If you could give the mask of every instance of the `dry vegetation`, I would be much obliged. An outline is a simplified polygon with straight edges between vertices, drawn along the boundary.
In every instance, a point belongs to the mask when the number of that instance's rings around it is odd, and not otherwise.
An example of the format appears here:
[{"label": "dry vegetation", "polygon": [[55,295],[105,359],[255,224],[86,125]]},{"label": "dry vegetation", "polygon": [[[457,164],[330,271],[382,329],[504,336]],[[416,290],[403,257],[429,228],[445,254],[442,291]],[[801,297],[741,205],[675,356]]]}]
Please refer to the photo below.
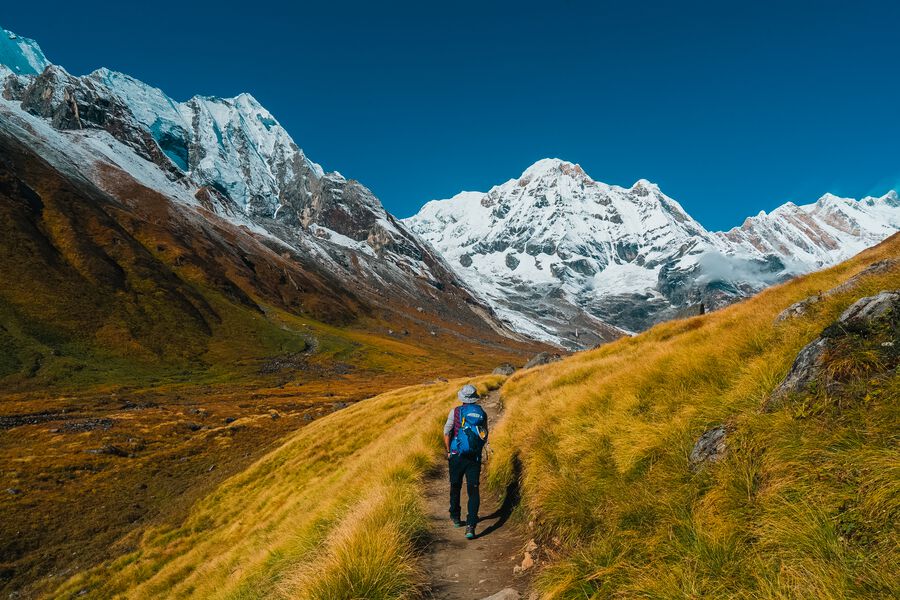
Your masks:
[{"label": "dry vegetation", "polygon": [[[885,360],[884,343],[897,339],[896,329],[845,337],[828,353],[827,373],[842,385],[795,395],[767,411],[762,408],[800,350],[857,298],[900,286],[897,269],[866,277],[854,288],[828,296],[803,315],[775,326],[774,319],[789,304],[842,283],[875,261],[900,256],[900,235],[842,265],[771,289],[750,300],[709,315],[660,325],[644,334],[510,377],[484,377],[476,381],[482,391],[501,387],[507,415],[491,436],[495,457],[488,474],[491,485],[503,490],[521,463],[522,519],[531,522],[547,559],[536,584],[545,598],[871,598],[899,596],[900,492],[897,401],[900,395],[893,359]],[[439,457],[439,426],[462,380],[397,389],[317,419],[184,510],[185,519],[152,525],[122,553],[66,579],[52,596],[99,598],[417,598],[425,591],[420,555],[428,524],[422,513],[421,479]],[[314,327],[327,363],[360,364],[384,386],[407,365],[428,372],[442,356],[389,340],[360,339],[348,344],[347,331],[298,321],[283,313],[266,317],[291,329]],[[340,385],[325,377],[234,391],[258,415],[230,425],[268,428],[267,409],[304,389],[325,402]],[[688,455],[700,434],[719,424],[727,428],[725,459],[695,471],[689,468]],[[234,427],[201,429],[206,453],[223,437],[235,438]],[[465,355],[446,355],[451,370],[463,368]],[[251,358],[244,368],[257,373],[260,359]]]},{"label": "dry vegetation", "polygon": [[[277,597],[294,598],[414,598],[421,592],[424,579],[417,559],[419,547],[427,531],[422,509],[421,478],[439,456],[440,423],[463,380],[391,391],[337,412],[304,427],[280,446],[198,502],[180,527],[150,529],[132,552],[72,578],[53,594],[65,597],[77,593],[89,598],[153,598],[164,597],[243,598]],[[482,392],[499,387],[503,377],[491,376],[474,381]]]},{"label": "dry vegetation", "polygon": [[226,318],[213,332],[202,364],[180,364],[168,369],[113,357],[56,380],[52,364],[31,379],[4,379],[0,401],[0,557],[0,592],[16,592],[32,598],[65,577],[130,550],[147,527],[180,524],[190,506],[227,478],[278,445],[281,438],[342,407],[387,390],[433,379],[436,373],[451,377],[486,371],[502,360],[524,360],[505,353],[447,343],[447,339],[424,336],[396,338],[372,332],[387,328],[376,323],[362,323],[357,327],[337,327],[270,308],[265,316],[244,311],[224,302],[215,307]]},{"label": "dry vegetation", "polygon": [[[751,300],[705,316],[663,324],[638,337],[617,342],[558,363],[514,375],[502,389],[508,416],[492,437],[498,457],[489,476],[498,489],[507,483],[515,460],[522,462],[522,508],[552,558],[537,582],[544,598],[900,598],[900,478],[898,445],[900,385],[896,372],[897,329],[846,337],[827,358],[830,375],[841,379],[842,386],[793,396],[770,411],[760,410],[803,346],[822,332],[857,298],[900,287],[899,269],[862,279],[859,286],[813,304],[809,314],[774,325],[775,316],[792,303],[838,285],[877,260],[900,257],[900,235],[835,268],[798,279],[766,291]],[[722,424],[728,429],[725,459],[694,472],[689,468],[689,453],[702,432]]]}]

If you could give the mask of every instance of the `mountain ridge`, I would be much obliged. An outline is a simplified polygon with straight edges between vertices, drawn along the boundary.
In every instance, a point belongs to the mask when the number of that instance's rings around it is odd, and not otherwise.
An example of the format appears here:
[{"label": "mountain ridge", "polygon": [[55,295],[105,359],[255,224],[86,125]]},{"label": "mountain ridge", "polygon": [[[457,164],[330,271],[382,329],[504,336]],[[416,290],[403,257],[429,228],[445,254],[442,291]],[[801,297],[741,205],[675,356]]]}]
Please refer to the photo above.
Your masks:
[{"label": "mountain ridge", "polygon": [[[487,192],[463,192],[448,200],[431,200],[404,222],[443,254],[459,275],[515,329],[567,347],[581,348],[605,341],[604,336],[584,335],[569,324],[592,317],[626,331],[640,331],[659,321],[704,309],[714,309],[747,296],[772,283],[836,263],[888,237],[900,227],[900,204],[895,191],[878,198],[868,197],[858,201],[827,194],[814,203],[801,206],[788,203],[771,212],[748,217],[742,226],[723,232],[709,232],[655,184],[642,178],[628,188],[595,181],[577,164],[559,159],[542,159],[525,169],[521,176],[496,185]],[[538,286],[532,294],[523,289],[527,277]]]},{"label": "mountain ridge", "polygon": [[[28,137],[28,143],[58,157],[57,166],[92,181],[115,195],[113,178],[100,172],[112,166],[136,177],[144,185],[192,211],[202,209],[248,231],[272,238],[270,243],[306,257],[306,267],[325,270],[352,297],[362,295],[374,307],[418,319],[427,312],[452,328],[463,324],[514,340],[522,337],[506,328],[469,292],[445,262],[393,217],[367,187],[336,172],[328,173],[306,155],[272,115],[246,92],[229,99],[198,95],[179,103],[160,90],[125,74],[102,68],[84,76],[72,76],[64,68],[44,60],[33,73],[19,74],[8,68],[0,69],[0,89],[5,119],[20,126],[8,128],[7,134]],[[79,156],[78,165],[65,160],[65,156]]]},{"label": "mountain ridge", "polygon": [[[181,103],[132,76],[101,68],[79,78],[46,60],[35,41],[16,39],[5,45],[31,61],[33,74],[2,70],[4,98],[62,131],[104,130],[143,159],[155,165],[168,182],[148,181],[187,204],[200,206],[236,224],[253,228],[320,258],[327,268],[341,272],[350,288],[363,287],[378,301],[386,283],[414,303],[423,294],[434,302],[449,289],[454,309],[438,313],[463,313],[504,336],[523,335],[573,349],[589,347],[647,327],[662,320],[726,305],[792,275],[833,264],[875,243],[900,227],[896,195],[854,201],[826,195],[813,205],[786,204],[769,213],[760,213],[727,232],[709,232],[656,184],[641,178],[628,188],[595,181],[577,164],[557,159],[541,159],[513,178],[484,193],[466,192],[449,201],[430,201],[415,216],[397,220],[368,188],[357,181],[324,169],[305,154],[272,114],[247,92],[230,98],[196,95]],[[142,165],[89,138],[88,145],[108,159],[114,156],[128,170],[148,171]]]}]

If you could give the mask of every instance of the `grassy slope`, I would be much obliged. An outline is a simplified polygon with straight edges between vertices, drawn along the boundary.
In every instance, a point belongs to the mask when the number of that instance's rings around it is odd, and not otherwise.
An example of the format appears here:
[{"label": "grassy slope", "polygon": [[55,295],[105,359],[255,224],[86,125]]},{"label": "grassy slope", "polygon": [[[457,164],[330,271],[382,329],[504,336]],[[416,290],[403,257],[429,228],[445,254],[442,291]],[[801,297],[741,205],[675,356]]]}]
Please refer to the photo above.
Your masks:
[{"label": "grassy slope", "polygon": [[[312,362],[327,370],[336,362],[372,374],[406,373],[406,380],[450,371],[456,374],[490,369],[502,360],[521,361],[529,352],[527,345],[510,342],[510,350],[449,343],[446,337],[432,339],[423,328],[406,337],[391,337],[385,332],[399,325],[364,316],[349,325],[333,325],[306,315],[293,314],[257,299],[263,314],[231,300],[218,291],[198,284],[187,284],[217,315],[206,330],[160,297],[137,294],[122,301],[97,294],[90,286],[64,291],[37,288],[41,282],[32,282],[15,302],[7,300],[14,292],[7,287],[0,295],[0,384],[5,393],[42,394],[46,392],[84,394],[122,386],[155,387],[160,386],[238,384],[250,387],[285,384],[281,377],[261,376],[260,368],[271,359],[311,350]],[[144,319],[152,325],[143,328]],[[301,373],[299,380],[309,379]]]},{"label": "grassy slope", "polygon": [[[515,459],[522,462],[524,506],[552,560],[539,581],[544,595],[553,598],[697,596],[762,598],[873,597],[896,594],[897,532],[897,378],[874,380],[852,367],[855,378],[842,397],[819,396],[799,399],[769,414],[758,410],[800,350],[856,298],[900,285],[900,274],[895,272],[867,279],[857,288],[816,305],[809,315],[774,327],[773,318],[790,303],[842,282],[876,260],[900,254],[899,237],[840,266],[767,291],[751,300],[707,316],[661,325],[646,333],[546,367],[514,375],[502,388],[508,416],[492,437],[497,458],[489,474],[494,485],[507,484]],[[439,422],[461,380],[442,385],[418,386],[384,394],[316,421],[194,506],[182,526],[151,529],[132,552],[73,577],[57,591],[61,596],[85,591],[87,597],[342,598],[404,598],[419,595],[422,581],[416,545],[424,533],[419,480],[437,457]],[[700,433],[723,422],[730,427],[727,459],[694,475],[688,468],[687,455]],[[500,386],[501,377],[479,379],[481,388]]]},{"label": "grassy slope", "polygon": [[[524,509],[548,549],[550,562],[538,582],[545,598],[675,597],[792,598],[900,597],[900,531],[900,453],[898,447],[900,384],[894,371],[877,378],[880,340],[859,339],[832,358],[831,368],[842,370],[848,382],[841,392],[805,395],[769,413],[759,410],[803,346],[815,337],[857,298],[900,287],[899,271],[864,279],[859,287],[816,304],[808,315],[777,326],[772,321],[788,305],[817,292],[830,289],[879,259],[900,257],[900,235],[839,266],[768,290],[753,299],[705,316],[663,324],[638,337],[623,340],[546,367],[516,374],[502,388],[508,416],[492,437],[497,456],[490,474],[492,485],[505,486],[517,460],[521,462]],[[688,456],[696,440],[708,428],[721,424],[729,426],[727,458],[695,474],[688,467]]]},{"label": "grassy slope", "polygon": [[[221,598],[297,597],[306,598],[412,598],[420,592],[423,578],[416,560],[416,543],[424,535],[426,522],[422,512],[420,479],[438,457],[440,423],[462,380],[447,383],[406,388],[381,395],[325,417],[298,431],[279,447],[195,505],[186,521],[180,527],[149,530],[135,551],[79,575],[64,584],[54,595],[66,596],[85,590],[85,597],[109,598],[127,594],[128,598],[186,597]],[[501,385],[503,377],[489,376],[474,381],[483,392]]]}]

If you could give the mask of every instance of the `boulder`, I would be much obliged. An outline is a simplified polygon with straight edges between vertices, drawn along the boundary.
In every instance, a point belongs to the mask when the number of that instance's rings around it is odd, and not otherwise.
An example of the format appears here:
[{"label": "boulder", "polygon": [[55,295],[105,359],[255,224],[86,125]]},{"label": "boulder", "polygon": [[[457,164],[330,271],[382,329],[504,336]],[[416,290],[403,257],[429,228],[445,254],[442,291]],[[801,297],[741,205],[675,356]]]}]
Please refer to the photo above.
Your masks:
[{"label": "boulder", "polygon": [[802,391],[807,388],[818,379],[821,369],[821,358],[828,345],[828,340],[822,337],[818,337],[807,345],[800,351],[786,376],[773,393],[773,398],[781,398],[788,394]]},{"label": "boulder", "polygon": [[689,466],[692,471],[697,471],[707,463],[713,463],[718,461],[725,456],[726,448],[726,439],[727,431],[724,426],[716,426],[704,432],[695,444],[689,456]]},{"label": "boulder", "polygon": [[793,393],[799,393],[809,389],[814,385],[821,385],[828,389],[836,384],[823,374],[824,361],[827,351],[835,345],[835,341],[853,334],[870,335],[873,325],[888,318],[900,323],[900,291],[882,291],[878,295],[861,298],[845,310],[837,320],[800,351],[786,376],[773,392],[764,405],[764,409],[772,409],[780,400]]},{"label": "boulder", "polygon": [[865,323],[869,323],[879,319],[887,315],[890,311],[900,309],[900,291],[883,291],[875,296],[861,298],[844,311],[837,322],[842,323],[847,323],[854,321]]},{"label": "boulder", "polygon": [[789,319],[805,315],[813,304],[817,303],[822,300],[823,295],[815,294],[793,304],[781,312],[776,318],[774,322],[777,325]]},{"label": "boulder", "polygon": [[517,370],[512,364],[508,363],[503,363],[494,369],[492,373],[496,375],[501,375],[508,376],[513,374]]},{"label": "boulder", "polygon": [[538,366],[547,364],[561,360],[561,356],[558,354],[553,354],[546,352],[541,352],[526,363],[523,368],[527,369]]}]

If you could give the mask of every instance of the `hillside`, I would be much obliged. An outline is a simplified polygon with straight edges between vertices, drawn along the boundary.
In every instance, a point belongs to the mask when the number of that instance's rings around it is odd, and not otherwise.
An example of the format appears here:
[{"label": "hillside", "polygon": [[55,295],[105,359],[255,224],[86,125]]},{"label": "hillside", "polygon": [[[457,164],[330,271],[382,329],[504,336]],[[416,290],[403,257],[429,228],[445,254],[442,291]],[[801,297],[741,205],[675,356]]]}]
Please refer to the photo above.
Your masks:
[{"label": "hillside", "polygon": [[[877,321],[837,319],[857,299],[900,288],[900,235],[836,267],[790,281],[716,313],[660,325],[645,333],[509,379],[502,391],[509,414],[492,441],[501,459],[492,466],[493,485],[504,486],[518,463],[522,473],[523,517],[533,522],[548,564],[537,582],[543,598],[671,597],[752,598],[889,598],[900,594],[897,572],[900,505],[897,482],[900,381],[897,376],[900,327],[898,303]],[[783,393],[773,394],[806,344],[822,335],[812,354],[806,350],[791,377]],[[782,318],[782,311],[808,297]]]},{"label": "hillside", "polygon": [[[161,597],[244,598],[281,597],[304,598],[357,598],[378,599],[418,597],[426,579],[417,558],[427,535],[421,479],[438,458],[440,427],[463,379],[445,383],[401,389],[359,403],[313,423],[195,505],[182,526],[150,530],[129,554],[74,577],[52,594],[58,596],[153,598]],[[497,388],[504,378],[496,376],[475,380],[482,393]],[[384,428],[384,416],[390,414],[390,427]]]},{"label": "hillside", "polygon": [[[517,518],[539,542],[539,590],[544,598],[665,597],[809,598],[888,597],[897,596],[897,400],[897,314],[889,311],[868,325],[831,326],[855,300],[900,287],[900,236],[896,236],[834,268],[796,279],[715,313],[660,325],[643,334],[542,367],[477,381],[482,392],[500,386],[506,416],[493,431],[489,483],[500,491],[519,473],[522,502]],[[422,545],[426,537],[423,478],[440,458],[439,426],[462,380],[389,392],[318,420],[193,506],[182,526],[150,530],[127,555],[71,577],[56,593],[63,596],[150,598],[162,593],[182,597],[416,598],[423,592]],[[772,395],[803,347],[824,332],[830,342],[822,359],[819,384],[776,398]],[[717,441],[690,458],[699,438]],[[818,293],[819,301],[793,305]],[[391,414],[391,427],[382,427],[385,414]]]},{"label": "hillside", "polygon": [[[0,124],[0,205],[4,218],[4,237],[0,247],[0,310],[2,314],[0,377],[7,391],[57,388],[84,391],[91,386],[234,382],[276,370],[266,363],[281,356],[295,356],[319,346],[319,337],[342,329],[357,332],[340,343],[348,353],[368,345],[375,372],[384,369],[376,355],[391,355],[389,348],[405,347],[411,356],[422,356],[422,349],[453,348],[442,342],[445,336],[472,342],[466,361],[483,350],[489,355],[528,346],[493,329],[488,315],[449,284],[441,289],[428,285],[397,290],[394,297],[380,296],[370,288],[380,280],[353,284],[311,250],[280,244],[264,232],[235,224],[199,206],[183,206],[168,188],[155,189],[118,164],[80,155],[63,156],[65,138],[35,120],[7,112]],[[362,333],[385,341],[363,345],[352,338]]]}]

